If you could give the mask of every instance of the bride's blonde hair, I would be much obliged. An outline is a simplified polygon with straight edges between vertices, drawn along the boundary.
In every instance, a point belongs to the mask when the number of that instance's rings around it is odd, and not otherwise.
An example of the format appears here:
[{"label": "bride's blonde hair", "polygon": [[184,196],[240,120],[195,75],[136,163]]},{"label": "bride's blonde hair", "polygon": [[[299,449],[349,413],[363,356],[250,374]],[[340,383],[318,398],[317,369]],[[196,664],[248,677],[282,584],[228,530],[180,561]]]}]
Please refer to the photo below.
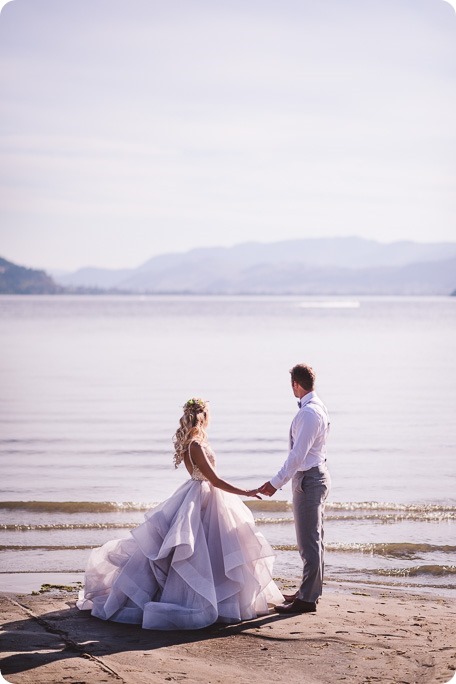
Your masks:
[{"label": "bride's blonde hair", "polygon": [[182,461],[190,443],[193,441],[200,443],[206,441],[207,437],[206,429],[208,424],[208,403],[204,400],[200,398],[191,398],[183,406],[184,412],[179,422],[180,426],[173,437],[173,441],[175,450],[174,459],[175,468],[177,468]]}]

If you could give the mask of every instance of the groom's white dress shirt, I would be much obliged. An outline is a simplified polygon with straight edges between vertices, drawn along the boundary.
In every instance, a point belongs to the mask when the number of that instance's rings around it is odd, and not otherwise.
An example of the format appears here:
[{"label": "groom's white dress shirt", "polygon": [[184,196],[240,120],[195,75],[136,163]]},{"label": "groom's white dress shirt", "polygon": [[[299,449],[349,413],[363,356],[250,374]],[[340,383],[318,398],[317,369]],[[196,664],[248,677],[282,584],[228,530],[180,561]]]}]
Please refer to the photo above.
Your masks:
[{"label": "groom's white dress shirt", "polygon": [[288,457],[280,470],[270,481],[271,485],[276,489],[280,488],[290,480],[296,472],[309,470],[311,468],[324,464],[326,459],[326,437],[329,427],[329,416],[326,408],[315,392],[310,392],[301,399],[301,407],[292,422],[290,430],[290,451]]}]

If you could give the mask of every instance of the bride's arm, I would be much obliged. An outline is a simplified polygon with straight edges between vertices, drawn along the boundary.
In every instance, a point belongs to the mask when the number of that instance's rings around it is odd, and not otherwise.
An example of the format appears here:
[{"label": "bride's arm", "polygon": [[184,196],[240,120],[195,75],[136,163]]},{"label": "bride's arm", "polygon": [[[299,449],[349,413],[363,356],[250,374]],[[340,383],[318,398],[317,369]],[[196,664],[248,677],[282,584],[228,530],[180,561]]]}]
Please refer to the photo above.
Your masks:
[{"label": "bride's arm", "polygon": [[255,490],[244,490],[236,487],[225,481],[219,477],[211,464],[208,460],[203,450],[199,444],[195,442],[192,442],[190,449],[191,458],[194,464],[198,467],[202,474],[213,486],[221,489],[227,492],[239,495],[248,496],[253,496],[260,499]]}]

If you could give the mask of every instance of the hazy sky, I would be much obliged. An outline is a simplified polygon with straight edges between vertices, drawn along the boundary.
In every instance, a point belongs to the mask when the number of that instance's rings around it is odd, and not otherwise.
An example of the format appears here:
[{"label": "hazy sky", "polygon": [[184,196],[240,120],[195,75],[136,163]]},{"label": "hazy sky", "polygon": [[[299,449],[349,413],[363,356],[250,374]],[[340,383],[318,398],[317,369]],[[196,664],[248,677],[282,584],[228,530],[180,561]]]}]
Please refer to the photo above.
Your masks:
[{"label": "hazy sky", "polygon": [[33,267],[73,269],[87,264],[110,267],[136,266],[155,254],[204,246],[322,236],[355,235],[381,240],[412,239],[424,242],[456,239],[456,10],[445,0],[113,0],[11,0],[0,14],[0,256]]}]

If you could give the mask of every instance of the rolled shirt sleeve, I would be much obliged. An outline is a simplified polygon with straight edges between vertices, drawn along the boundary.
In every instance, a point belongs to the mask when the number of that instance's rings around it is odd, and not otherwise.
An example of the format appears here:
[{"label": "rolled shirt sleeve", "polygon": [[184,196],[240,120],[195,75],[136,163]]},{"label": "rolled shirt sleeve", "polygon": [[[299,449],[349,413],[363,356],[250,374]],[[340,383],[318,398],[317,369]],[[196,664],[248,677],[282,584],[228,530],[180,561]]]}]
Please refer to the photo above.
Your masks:
[{"label": "rolled shirt sleeve", "polygon": [[282,467],[278,472],[270,481],[271,485],[276,489],[280,488],[290,480],[297,471],[305,470],[305,459],[320,431],[321,425],[321,417],[313,410],[304,406],[295,417],[292,424],[293,446],[285,462]]}]

